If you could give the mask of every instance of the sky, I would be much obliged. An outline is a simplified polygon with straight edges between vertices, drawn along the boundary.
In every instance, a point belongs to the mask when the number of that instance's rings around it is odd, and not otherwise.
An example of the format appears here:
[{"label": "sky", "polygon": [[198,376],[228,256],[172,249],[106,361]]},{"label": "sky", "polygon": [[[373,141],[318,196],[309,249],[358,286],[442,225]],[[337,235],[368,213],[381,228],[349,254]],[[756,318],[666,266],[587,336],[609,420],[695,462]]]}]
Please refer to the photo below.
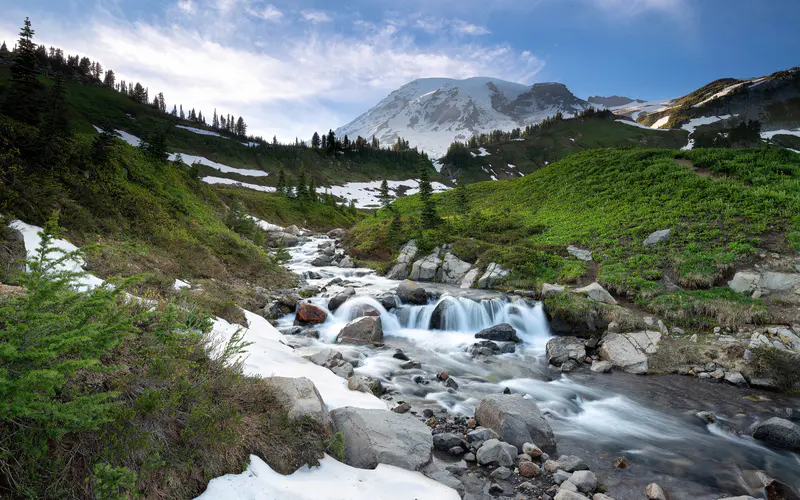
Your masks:
[{"label": "sky", "polygon": [[31,18],[38,42],[63,48],[67,53],[84,55],[115,71],[119,80],[139,81],[154,93],[163,91],[169,108],[174,104],[197,108],[209,117],[214,109],[246,118],[250,133],[290,141],[344,125],[411,80],[423,77],[490,77],[526,84],[554,81],[566,84],[577,96],[620,95],[651,100],[681,96],[717,78],[759,76],[798,65],[800,0],[340,0],[0,0],[0,38],[12,46],[25,15]]}]

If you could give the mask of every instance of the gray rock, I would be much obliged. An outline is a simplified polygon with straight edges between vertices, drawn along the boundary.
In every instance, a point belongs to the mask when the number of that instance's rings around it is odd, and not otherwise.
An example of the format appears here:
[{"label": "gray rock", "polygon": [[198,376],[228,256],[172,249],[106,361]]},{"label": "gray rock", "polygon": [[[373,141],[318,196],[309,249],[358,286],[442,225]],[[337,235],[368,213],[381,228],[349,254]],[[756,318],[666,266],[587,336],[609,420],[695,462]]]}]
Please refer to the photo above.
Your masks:
[{"label": "gray rock", "polygon": [[645,331],[625,334],[606,333],[603,338],[599,353],[601,360],[610,361],[614,366],[630,373],[640,374],[648,372],[648,361],[647,354],[656,354],[661,337],[661,332]]},{"label": "gray rock", "polygon": [[730,371],[725,373],[724,377],[725,381],[733,385],[740,387],[747,387],[748,383],[740,372]]},{"label": "gray rock", "polygon": [[516,333],[516,329],[508,323],[502,323],[482,330],[475,335],[475,339],[481,339],[502,342],[521,342]]},{"label": "gray rock", "polygon": [[347,379],[353,376],[354,372],[353,366],[350,362],[343,361],[340,365],[334,366],[330,368],[333,373],[342,378]]},{"label": "gray rock", "polygon": [[719,499],[720,500],[759,500],[755,498],[748,495],[742,495],[744,496],[731,497],[727,497]]},{"label": "gray rock", "polygon": [[510,273],[495,262],[490,263],[485,272],[479,279],[477,284],[477,288],[482,289],[487,289],[492,287],[507,276]]},{"label": "gray rock", "polygon": [[585,470],[589,470],[588,466],[583,459],[577,456],[571,455],[562,455],[556,462],[559,469],[571,473],[578,471]]},{"label": "gray rock", "polygon": [[339,261],[338,266],[340,268],[354,268],[356,267],[355,263],[351,257],[346,255]]},{"label": "gray rock", "polygon": [[439,256],[440,250],[437,248],[430,254],[425,257],[414,262],[409,277],[411,280],[430,281],[434,279],[441,264],[441,260]]},{"label": "gray rock", "polygon": [[549,363],[555,366],[561,366],[571,359],[582,362],[586,355],[586,350],[583,342],[574,337],[554,337],[547,342],[546,347],[546,356]]},{"label": "gray rock", "polygon": [[[586,500],[586,496],[576,492],[561,488],[555,495],[554,500]],[[567,481],[565,484],[570,482]]]},{"label": "gray rock", "polygon": [[336,342],[350,344],[363,344],[380,343],[383,339],[382,321],[380,317],[372,316],[362,316],[348,323],[340,332],[337,336]]},{"label": "gray rock", "polygon": [[423,305],[427,303],[427,292],[418,283],[409,280],[405,280],[397,287],[396,294],[403,303],[408,303],[420,305]]},{"label": "gray rock", "polygon": [[402,247],[399,255],[396,260],[395,264],[386,276],[388,279],[399,280],[405,280],[408,276],[408,268],[417,254],[418,250],[415,240],[411,240]]},{"label": "gray rock", "polygon": [[406,402],[400,401],[393,407],[392,407],[391,411],[398,413],[404,414],[411,410],[411,406],[410,404]]},{"label": "gray rock", "polygon": [[664,491],[657,483],[652,483],[647,486],[645,490],[645,494],[648,500],[667,500],[667,497]]},{"label": "gray rock", "polygon": [[463,458],[465,462],[473,462],[477,461],[475,454],[470,452],[470,453],[465,454]]},{"label": "gray rock", "polygon": [[[479,424],[495,431],[502,440],[520,449],[527,443],[534,443],[547,453],[554,453],[556,449],[556,441],[551,427],[543,417],[536,403],[531,399],[526,399],[520,394],[493,394],[483,398],[476,409],[475,417]],[[516,452],[512,455],[516,457]]]},{"label": "gray rock", "polygon": [[347,236],[347,230],[340,228],[336,228],[326,233],[328,237],[337,239],[341,239]]},{"label": "gray rock", "polygon": [[467,448],[468,447],[463,437],[452,433],[442,433],[433,435],[433,444],[435,449],[442,451],[447,451],[455,447]]},{"label": "gray rock", "polygon": [[774,417],[757,425],[753,433],[753,438],[764,442],[776,448],[787,449],[793,451],[800,451],[800,426],[799,426],[788,420],[776,417]]},{"label": "gray rock", "polygon": [[433,440],[429,429],[425,424],[408,414],[400,414],[384,410],[344,407],[331,411],[334,432],[342,432],[345,438],[345,457],[348,465],[359,468],[374,469],[379,464],[393,465],[408,470],[418,470],[430,462],[432,458]]},{"label": "gray rock", "polygon": [[279,399],[287,411],[290,418],[295,419],[309,417],[325,425],[329,424],[327,408],[320,394],[312,381],[304,377],[297,378],[281,377],[269,377],[266,382],[277,392]]},{"label": "gray rock", "polygon": [[573,484],[577,487],[578,491],[585,493],[591,493],[597,487],[597,478],[593,472],[586,470],[581,470],[573,473],[569,480]]},{"label": "gray rock", "polygon": [[467,433],[467,440],[469,444],[481,441],[487,441],[491,439],[498,439],[499,437],[497,433],[493,430],[488,428],[478,428]]},{"label": "gray rock", "polygon": [[299,242],[299,238],[296,236],[285,232],[271,231],[267,233],[267,242],[270,247],[291,247],[296,246]]},{"label": "gray rock", "polygon": [[537,458],[542,456],[543,452],[538,446],[532,443],[524,443],[522,449],[523,453],[527,455],[532,458]]},{"label": "gray rock", "polygon": [[434,330],[445,330],[445,316],[448,309],[454,305],[452,297],[446,297],[438,303],[431,314],[429,325],[429,329]]},{"label": "gray rock", "polygon": [[284,233],[285,232],[292,235],[297,236],[301,235],[302,232],[298,226],[294,225],[293,225],[284,229]]},{"label": "gray rock", "polygon": [[568,472],[561,470],[557,470],[553,475],[553,481],[554,483],[559,485],[570,479],[570,478],[572,474]]},{"label": "gray rock", "polygon": [[596,282],[586,286],[575,290],[575,292],[587,295],[592,300],[603,303],[613,305],[617,304],[616,300],[612,297],[610,293],[605,290],[600,284]]},{"label": "gray rock", "polygon": [[338,351],[329,348],[325,348],[314,351],[297,351],[301,356],[315,364],[329,368],[333,366],[338,366],[343,360],[342,354]]},{"label": "gray rock", "polygon": [[796,273],[763,272],[759,285],[761,289],[771,292],[783,292],[792,291],[799,287],[800,287],[800,274]]},{"label": "gray rock", "polygon": [[461,260],[448,251],[443,258],[441,266],[437,272],[437,280],[443,283],[454,284],[460,284],[470,270],[472,266],[470,263]]},{"label": "gray rock", "polygon": [[567,249],[568,253],[580,260],[587,262],[592,261],[592,252],[589,250],[581,249],[577,247],[573,246],[568,246]]},{"label": "gray rock", "polygon": [[356,294],[354,287],[347,287],[343,292],[336,295],[328,301],[328,308],[331,312],[335,312],[339,307]]},{"label": "gray rock", "polygon": [[313,260],[311,261],[311,265],[318,267],[323,267],[331,265],[333,260],[333,255],[323,255],[318,256]]},{"label": "gray rock", "polygon": [[467,289],[471,288],[480,274],[480,269],[476,268],[472,268],[469,272],[466,273],[460,284],[460,288]]},{"label": "gray rock", "polygon": [[477,460],[480,465],[494,465],[510,467],[514,464],[514,459],[517,455],[517,447],[500,441],[496,439],[490,439],[481,446],[476,455]]},{"label": "gray rock", "polygon": [[671,229],[666,229],[653,232],[644,240],[644,245],[649,246],[654,246],[661,242],[668,240],[670,236]]},{"label": "gray rock", "polygon": [[357,375],[353,375],[348,378],[348,389],[378,396],[384,392],[382,385],[379,380],[365,376]]},{"label": "gray rock", "polygon": [[597,493],[592,496],[592,500],[615,500],[614,498],[604,494],[600,493]]},{"label": "gray rock", "polygon": [[597,373],[608,373],[612,370],[613,364],[608,361],[594,361],[591,366],[591,371]]},{"label": "gray rock", "polygon": [[512,471],[507,467],[501,466],[494,470],[490,475],[491,478],[497,480],[506,480],[512,475]]},{"label": "gray rock", "polygon": [[542,286],[542,298],[544,299],[549,298],[563,293],[567,290],[565,285],[559,285],[544,283]]},{"label": "gray rock", "polygon": [[757,290],[760,279],[760,274],[756,272],[752,272],[742,271],[735,274],[732,280],[728,282],[728,285],[734,292],[744,294],[750,294]]}]

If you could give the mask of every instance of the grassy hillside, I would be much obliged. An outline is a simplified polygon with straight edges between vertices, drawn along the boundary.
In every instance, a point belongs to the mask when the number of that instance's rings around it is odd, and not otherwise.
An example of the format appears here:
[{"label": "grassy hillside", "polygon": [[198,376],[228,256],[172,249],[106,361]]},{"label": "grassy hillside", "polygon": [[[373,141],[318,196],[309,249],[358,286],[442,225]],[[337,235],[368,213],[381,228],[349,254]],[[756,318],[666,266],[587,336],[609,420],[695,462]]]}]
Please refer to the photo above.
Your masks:
[{"label": "grassy hillside", "polygon": [[615,147],[620,148],[656,148],[679,149],[687,143],[688,133],[681,131],[660,131],[650,130],[601,118],[574,118],[557,121],[525,138],[484,146],[489,155],[483,157],[478,149],[469,150],[471,154],[449,155],[444,159],[445,171],[467,183],[488,180],[494,175],[498,179],[512,179],[532,172],[570,155],[592,149]]},{"label": "grassy hillside", "polygon": [[[465,187],[469,208],[467,215],[457,215],[457,191],[435,195],[444,221],[438,229],[420,231],[418,220],[420,205],[418,196],[397,200],[393,205],[401,215],[402,227],[389,234],[392,215],[387,209],[361,222],[353,232],[354,249],[363,259],[388,258],[385,250],[414,237],[426,250],[444,242],[454,242],[454,251],[465,260],[485,265],[494,260],[512,271],[506,284],[510,288],[537,287],[544,282],[580,283],[596,280],[606,287],[638,299],[654,308],[654,298],[667,292],[673,283],[690,292],[723,284],[733,268],[754,257],[762,247],[773,251],[800,250],[800,155],[782,150],[706,150],[684,151],[603,149],[576,154],[516,180],[478,183]],[[672,229],[670,240],[650,249],[642,243],[653,230]],[[594,252],[594,262],[589,265],[570,256],[566,249],[571,244]]]}]

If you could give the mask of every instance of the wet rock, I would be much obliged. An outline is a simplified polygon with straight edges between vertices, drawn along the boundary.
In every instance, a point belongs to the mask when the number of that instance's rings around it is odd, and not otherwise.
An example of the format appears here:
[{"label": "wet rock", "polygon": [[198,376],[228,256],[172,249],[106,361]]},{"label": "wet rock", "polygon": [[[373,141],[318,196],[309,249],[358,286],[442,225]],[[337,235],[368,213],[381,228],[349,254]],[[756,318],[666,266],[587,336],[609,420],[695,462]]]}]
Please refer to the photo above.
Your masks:
[{"label": "wet rock", "polygon": [[475,336],[476,339],[480,339],[504,342],[521,342],[521,339],[517,336],[515,328],[509,324],[505,323],[502,323],[480,331]]},{"label": "wet rock", "polygon": [[575,290],[575,293],[579,293],[584,294],[592,300],[603,303],[612,305],[616,305],[616,301],[609,292],[604,289],[600,284],[595,282],[587,286]]},{"label": "wet rock", "polygon": [[644,241],[644,246],[654,246],[661,242],[666,241],[669,239],[671,233],[671,229],[664,229],[666,230],[661,230],[651,233]]},{"label": "wet rock", "polygon": [[512,475],[512,471],[507,467],[501,466],[494,470],[490,475],[491,478],[497,480],[506,480]]},{"label": "wet rock", "polygon": [[460,288],[465,289],[473,288],[472,287],[475,281],[480,275],[480,269],[477,268],[473,268],[465,275],[460,284]]},{"label": "wet rock", "polygon": [[433,439],[427,426],[409,414],[400,414],[383,410],[346,407],[333,410],[330,414],[333,421],[333,432],[342,432],[345,438],[345,448],[344,452],[347,464],[357,468],[374,469],[379,464],[393,465],[408,470],[418,470],[430,462],[432,458]]},{"label": "wet rock", "polygon": [[396,349],[396,351],[394,355],[393,356],[394,359],[398,359],[404,361],[409,361],[409,359],[407,355],[400,349]]},{"label": "wet rock", "polygon": [[409,370],[412,369],[417,369],[421,368],[421,363],[418,361],[407,361],[409,362],[402,363],[400,366],[401,369]]},{"label": "wet rock", "polygon": [[330,348],[326,348],[311,352],[297,352],[300,354],[306,359],[317,365],[329,368],[332,366],[336,366],[342,362],[343,362],[343,357],[340,352]]},{"label": "wet rock", "polygon": [[435,449],[442,451],[447,451],[455,447],[469,448],[463,437],[452,433],[442,433],[433,435],[433,444]]},{"label": "wet rock", "polygon": [[477,460],[475,454],[470,452],[471,453],[466,453],[463,458],[466,462],[476,462]]},{"label": "wet rock", "polygon": [[331,230],[327,233],[326,233],[328,237],[338,239],[342,239],[346,237],[347,235],[347,230],[341,228],[337,228],[332,230]]},{"label": "wet rock", "polygon": [[577,456],[571,455],[562,455],[556,462],[558,469],[563,470],[570,473],[577,471],[585,470],[589,470],[588,466],[583,459]]},{"label": "wet rock", "polygon": [[[550,426],[544,418],[535,402],[531,399],[525,399],[522,395],[514,394],[494,394],[483,398],[476,409],[475,417],[479,424],[495,431],[503,441],[521,449],[525,443],[536,443],[541,449],[550,453],[554,453],[556,449],[555,437]],[[518,454],[514,453],[514,457]]]},{"label": "wet rock", "polygon": [[445,316],[447,311],[453,304],[452,299],[446,299],[439,302],[431,314],[429,325],[429,329],[434,330],[445,330]]},{"label": "wet rock", "polygon": [[581,249],[577,247],[573,246],[568,246],[567,249],[568,253],[582,261],[588,262],[592,261],[592,252],[589,250]]},{"label": "wet rock", "polygon": [[354,369],[352,364],[344,360],[342,363],[336,366],[330,367],[330,369],[333,373],[342,378],[348,379],[354,375]]},{"label": "wet rock", "polygon": [[578,491],[585,493],[591,493],[597,487],[597,478],[593,472],[586,470],[574,472],[570,478],[569,481],[577,487]]},{"label": "wet rock", "polygon": [[532,462],[528,461],[520,462],[518,467],[520,476],[527,478],[537,477],[541,472],[540,467],[536,464]]},{"label": "wet rock", "polygon": [[556,337],[549,340],[546,345],[546,356],[549,363],[555,366],[560,366],[570,360],[582,360],[586,355],[586,350],[583,342],[576,338],[572,337]]},{"label": "wet rock", "polygon": [[517,448],[510,444],[502,442],[497,439],[490,439],[481,446],[476,455],[477,460],[480,465],[491,465],[504,466],[508,467],[514,465],[514,459],[517,455]]},{"label": "wet rock", "polygon": [[495,262],[490,263],[485,272],[478,280],[477,284],[477,288],[482,289],[487,289],[492,287],[507,276],[510,273]]},{"label": "wet rock", "polygon": [[748,387],[748,383],[740,372],[731,371],[726,373],[725,373],[724,377],[725,381],[729,383],[738,387]]},{"label": "wet rock", "polygon": [[599,351],[600,359],[611,362],[614,366],[630,373],[640,374],[648,372],[648,354],[656,354],[661,337],[661,332],[646,331],[625,334],[607,333],[603,336],[602,344]]},{"label": "wet rock", "polygon": [[388,294],[377,298],[378,302],[388,311],[390,311],[399,307],[400,303],[397,297],[393,294]]},{"label": "wet rock", "polygon": [[284,232],[275,231],[267,232],[267,245],[273,248],[280,247],[293,247],[299,244],[299,238],[295,235]]},{"label": "wet rock", "polygon": [[322,309],[310,303],[305,302],[300,304],[297,308],[295,320],[295,324],[302,325],[313,325],[323,323],[327,317],[327,313]]},{"label": "wet rock", "polygon": [[406,413],[411,410],[411,406],[410,404],[406,402],[400,401],[393,407],[392,407],[391,411],[402,414]]},{"label": "wet rock", "polygon": [[379,396],[384,392],[382,385],[379,380],[364,376],[357,375],[353,375],[348,378],[348,389],[355,391],[362,392]]},{"label": "wet rock", "polygon": [[372,316],[362,316],[348,323],[340,332],[337,336],[336,342],[348,344],[363,344],[380,343],[383,339],[382,321],[380,317]]},{"label": "wet rock", "polygon": [[591,367],[591,371],[597,373],[607,373],[611,372],[613,365],[610,361],[593,361]]},{"label": "wet rock", "polygon": [[472,266],[470,263],[461,260],[451,253],[447,252],[442,260],[441,266],[437,272],[437,280],[443,283],[454,284],[460,284],[470,270]]},{"label": "wet rock", "polygon": [[402,302],[420,305],[423,305],[427,303],[427,292],[416,282],[408,280],[405,280],[397,287],[396,294]]},{"label": "wet rock", "polygon": [[308,417],[324,424],[328,422],[328,413],[327,408],[320,394],[312,381],[304,377],[295,378],[283,377],[271,377],[266,380],[270,387],[275,390],[283,406],[288,412],[288,416],[293,419]]},{"label": "wet rock", "polygon": [[645,494],[648,500],[667,500],[667,497],[664,491],[657,483],[652,483],[647,486],[645,490]]},{"label": "wet rock", "polygon": [[405,280],[408,276],[408,268],[417,254],[418,250],[415,240],[411,240],[402,247],[395,264],[386,276],[388,279],[399,280]]},{"label": "wet rock", "polygon": [[340,268],[346,268],[351,269],[356,267],[355,263],[351,257],[346,255],[339,261],[338,266]]},{"label": "wet rock", "polygon": [[322,267],[331,266],[333,259],[333,255],[328,255],[324,254],[318,256],[311,261],[311,266]]},{"label": "wet rock", "polygon": [[771,446],[778,448],[794,451],[800,451],[800,426],[788,420],[777,417],[773,417],[768,420],[757,425],[754,430],[752,438],[762,441]]},{"label": "wet rock", "polygon": [[473,443],[481,441],[485,442],[494,439],[498,439],[498,434],[491,429],[487,428],[478,428],[467,433],[467,439],[468,443]]},{"label": "wet rock", "polygon": [[440,249],[436,248],[432,253],[414,262],[409,277],[411,280],[430,281],[436,277],[441,261],[439,255]]},{"label": "wet rock", "polygon": [[336,295],[328,301],[328,309],[332,312],[334,312],[349,299],[355,296],[356,293],[354,287],[348,287],[342,292]]},{"label": "wet rock", "polygon": [[495,483],[496,484],[491,484],[488,490],[489,495],[494,496],[498,496],[503,494],[505,489],[501,486]]}]

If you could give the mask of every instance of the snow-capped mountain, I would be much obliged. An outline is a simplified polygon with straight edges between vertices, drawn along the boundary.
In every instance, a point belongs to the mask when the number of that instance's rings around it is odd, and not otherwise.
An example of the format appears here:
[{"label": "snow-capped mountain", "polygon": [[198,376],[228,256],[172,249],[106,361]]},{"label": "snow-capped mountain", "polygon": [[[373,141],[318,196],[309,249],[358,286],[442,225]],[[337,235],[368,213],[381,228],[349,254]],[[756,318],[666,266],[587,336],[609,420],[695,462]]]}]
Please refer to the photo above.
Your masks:
[{"label": "snow-capped mountain", "polygon": [[351,122],[335,131],[338,138],[347,135],[351,138],[361,136],[369,139],[374,135],[384,145],[393,144],[400,136],[435,158],[443,156],[451,143],[456,140],[465,140],[476,134],[498,129],[507,130],[539,122],[559,112],[570,115],[589,107],[589,103],[574,96],[562,83],[541,83],[528,86],[492,78],[476,77],[463,80],[440,78],[429,78],[414,80],[393,92],[374,107]]}]

